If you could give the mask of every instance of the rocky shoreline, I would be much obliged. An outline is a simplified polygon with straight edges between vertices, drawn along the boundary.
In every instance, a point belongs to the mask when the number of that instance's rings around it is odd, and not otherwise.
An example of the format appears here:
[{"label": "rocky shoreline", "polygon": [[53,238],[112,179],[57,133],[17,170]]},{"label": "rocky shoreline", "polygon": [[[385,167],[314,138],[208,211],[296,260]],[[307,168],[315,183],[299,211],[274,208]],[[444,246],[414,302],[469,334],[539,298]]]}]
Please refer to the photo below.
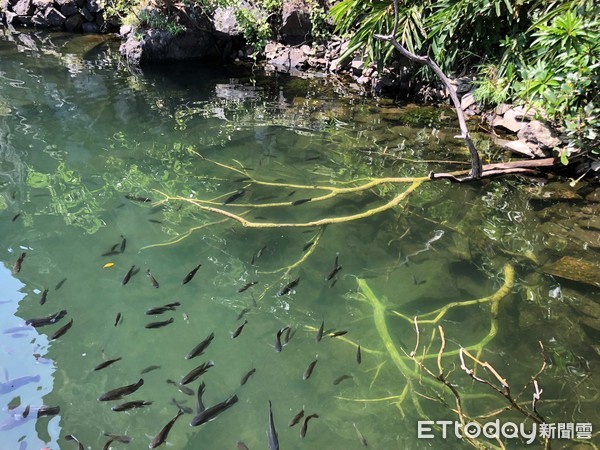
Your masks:
[{"label": "rocky shoreline", "polygon": [[[245,43],[242,26],[237,22],[234,7],[219,7],[210,18],[195,6],[179,5],[175,20],[189,23],[181,33],[173,34],[168,31],[145,27],[119,24],[115,19],[107,20],[99,0],[1,0],[0,21],[5,26],[23,26],[58,31],[91,33],[118,32],[122,40],[120,52],[130,65],[141,65],[176,60],[201,59],[221,60],[225,62],[257,64],[257,59],[251,57],[256,50]],[[413,80],[406,74],[408,62],[399,61],[379,72],[374,65],[366,65],[360,57],[341,59],[348,46],[348,41],[332,34],[325,43],[313,42],[309,3],[298,0],[287,1],[283,2],[282,14],[273,30],[274,40],[267,42],[261,62],[266,70],[288,73],[293,76],[338,78],[350,89],[366,95],[389,97],[398,100],[418,100],[428,102],[447,102],[447,93],[442,89]],[[534,159],[558,155],[565,143],[557,133],[533,111],[517,105],[502,105],[490,111],[482,110],[473,97],[473,79],[463,78],[455,81],[465,115],[479,120],[494,135],[499,146],[523,157]],[[167,10],[158,13],[169,14]]]}]

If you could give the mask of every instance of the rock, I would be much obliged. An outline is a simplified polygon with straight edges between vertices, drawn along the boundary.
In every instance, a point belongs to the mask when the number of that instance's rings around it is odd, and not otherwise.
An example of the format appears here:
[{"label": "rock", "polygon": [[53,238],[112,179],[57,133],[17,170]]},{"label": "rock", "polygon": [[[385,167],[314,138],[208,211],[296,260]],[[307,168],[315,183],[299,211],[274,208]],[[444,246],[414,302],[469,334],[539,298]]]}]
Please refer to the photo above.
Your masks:
[{"label": "rock", "polygon": [[35,9],[39,11],[40,10],[44,10],[53,5],[53,0],[32,0],[32,4]]},{"label": "rock", "polygon": [[358,76],[362,75],[364,66],[364,62],[362,59],[356,58],[350,62],[350,67],[352,71],[353,75]]},{"label": "rock", "polygon": [[525,127],[526,123],[521,121],[518,121],[515,113],[512,108],[505,112],[503,116],[496,116],[492,121],[491,125],[494,127],[500,127],[512,132],[515,133],[519,132],[521,129]]},{"label": "rock", "polygon": [[530,120],[536,117],[536,110],[530,107],[526,108],[522,106],[515,106],[517,107],[513,107],[508,111],[512,111],[513,114],[516,119],[525,119]]},{"label": "rock", "polygon": [[17,18],[18,22],[22,25],[29,26],[33,24],[32,20],[34,16],[30,15],[18,15]]},{"label": "rock", "polygon": [[300,48],[286,48],[279,55],[272,59],[267,62],[272,65],[276,68],[280,70],[289,70],[293,68],[301,68],[306,64],[307,58]]},{"label": "rock", "polygon": [[540,147],[544,149],[551,150],[560,145],[561,141],[553,130],[538,120],[533,120],[520,130],[517,136],[522,139],[539,144]]},{"label": "rock", "polygon": [[9,25],[10,25],[17,21],[18,16],[14,12],[6,10],[5,11],[5,20],[8,26]]},{"label": "rock", "polygon": [[461,108],[463,111],[467,110],[470,106],[474,104],[475,102],[474,96],[472,92],[467,92],[461,99]]},{"label": "rock", "polygon": [[236,10],[242,7],[246,8],[250,8],[250,5],[242,3],[236,7],[231,6],[225,7],[217,7],[213,15],[213,22],[215,30],[221,39],[231,39],[234,37],[241,36],[243,32],[239,25],[235,16]]},{"label": "rock", "polygon": [[512,106],[508,104],[502,103],[495,108],[494,113],[494,114],[499,115],[504,115],[504,113],[510,109],[511,109]]},{"label": "rock", "polygon": [[33,6],[31,2],[31,0],[18,0],[14,5],[13,3],[12,11],[16,14],[20,16],[25,16],[31,14],[33,11]]},{"label": "rock", "polygon": [[124,38],[132,31],[133,27],[132,25],[121,25],[119,30],[119,34],[121,38]]},{"label": "rock", "polygon": [[100,32],[100,28],[96,23],[92,22],[87,22],[82,24],[82,31],[85,33],[95,34]]},{"label": "rock", "polygon": [[69,17],[74,15],[78,13],[78,9],[77,4],[73,1],[71,1],[61,6],[60,11],[65,17]]},{"label": "rock", "polygon": [[[90,12],[95,14],[101,11],[101,7],[100,3],[96,0],[86,0],[85,5],[85,6]],[[61,1],[69,1],[67,0],[59,0]],[[57,1],[59,1],[58,0],[54,0]]]},{"label": "rock", "polygon": [[95,17],[88,8],[89,7],[85,6],[80,11],[86,21],[91,22],[95,21]]},{"label": "rock", "polygon": [[542,268],[545,273],[570,280],[584,283],[599,287],[600,287],[600,266],[581,259],[577,259],[569,256],[564,256],[559,260]]},{"label": "rock", "polygon": [[82,27],[83,22],[83,18],[80,14],[76,14],[67,18],[64,25],[65,25],[66,30],[70,32],[74,32],[79,31]]},{"label": "rock", "polygon": [[310,21],[310,5],[308,1],[302,0],[284,0],[282,10],[282,25],[279,30],[282,36],[282,42],[287,45],[297,45],[311,41],[311,37],[312,25]]},{"label": "rock", "polygon": [[600,202],[600,188],[596,188],[596,189],[585,197],[586,201],[593,202]]},{"label": "rock", "polygon": [[516,140],[514,141],[506,141],[502,144],[504,148],[519,154],[527,156],[531,158],[542,157],[548,156],[536,145],[522,140]]}]

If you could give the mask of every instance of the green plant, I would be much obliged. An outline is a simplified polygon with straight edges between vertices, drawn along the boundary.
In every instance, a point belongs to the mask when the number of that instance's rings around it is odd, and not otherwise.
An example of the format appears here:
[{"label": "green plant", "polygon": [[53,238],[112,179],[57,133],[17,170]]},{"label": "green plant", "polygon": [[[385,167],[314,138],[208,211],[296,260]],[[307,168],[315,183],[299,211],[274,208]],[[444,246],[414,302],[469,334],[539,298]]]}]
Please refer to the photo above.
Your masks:
[{"label": "green plant", "polygon": [[325,42],[329,38],[331,34],[327,20],[328,16],[323,7],[318,4],[315,0],[313,0],[309,2],[310,4],[310,21],[312,25],[312,29],[311,33],[314,40],[319,43]]}]

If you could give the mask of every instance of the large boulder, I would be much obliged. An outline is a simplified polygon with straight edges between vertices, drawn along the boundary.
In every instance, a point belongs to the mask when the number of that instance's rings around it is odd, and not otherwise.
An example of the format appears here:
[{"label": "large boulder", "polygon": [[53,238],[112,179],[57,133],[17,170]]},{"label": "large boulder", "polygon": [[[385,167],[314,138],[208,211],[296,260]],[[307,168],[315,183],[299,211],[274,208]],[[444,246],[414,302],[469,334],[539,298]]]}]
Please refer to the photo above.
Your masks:
[{"label": "large boulder", "polygon": [[520,138],[539,145],[541,149],[551,150],[561,145],[561,141],[555,131],[543,123],[537,120],[533,120],[521,129],[517,135]]},{"label": "large boulder", "polygon": [[17,2],[12,5],[12,11],[16,14],[20,16],[24,16],[33,13],[33,6],[31,2],[31,0],[18,0]]},{"label": "large boulder", "polygon": [[282,19],[282,25],[280,29],[281,40],[284,44],[291,45],[296,45],[311,42],[312,38],[311,32],[312,26],[310,19],[310,6],[308,1],[304,0],[284,0],[283,4]]},{"label": "large boulder", "polygon": [[239,9],[232,6],[226,7],[219,7],[214,11],[213,18],[213,23],[215,31],[220,39],[223,39],[227,40],[242,36],[243,32],[236,18],[236,10]]},{"label": "large boulder", "polygon": [[63,25],[66,19],[64,15],[59,12],[58,10],[52,7],[46,9],[44,15],[48,25],[51,28],[62,28]]}]

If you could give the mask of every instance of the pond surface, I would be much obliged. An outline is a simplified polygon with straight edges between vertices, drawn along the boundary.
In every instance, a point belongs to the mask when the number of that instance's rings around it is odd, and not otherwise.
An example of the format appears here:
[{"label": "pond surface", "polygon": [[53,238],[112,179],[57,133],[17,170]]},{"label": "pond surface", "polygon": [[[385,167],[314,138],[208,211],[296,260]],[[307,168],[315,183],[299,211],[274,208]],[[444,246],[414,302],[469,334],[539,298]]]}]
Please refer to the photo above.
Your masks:
[{"label": "pond surface", "polygon": [[[539,182],[513,178],[463,185],[424,181],[429,171],[468,170],[466,151],[452,138],[458,131],[451,111],[367,100],[345,92],[342,86],[198,63],[142,71],[126,68],[117,55],[118,44],[105,37],[16,33],[5,31],[0,40],[0,287],[0,449],[77,448],[65,436],[73,435],[88,448],[104,448],[107,433],[130,436],[130,445],[114,441],[110,447],[143,449],[182,408],[185,412],[167,435],[168,449],[234,449],[239,440],[252,449],[267,448],[269,399],[281,448],[363,449],[473,448],[468,443],[434,429],[435,439],[417,439],[417,420],[457,420],[455,397],[436,378],[441,325],[446,345],[442,363],[447,380],[460,393],[465,419],[522,423],[524,414],[505,409],[509,402],[491,387],[473,381],[461,368],[459,349],[490,363],[511,387],[511,395],[530,416],[534,377],[543,366],[542,343],[547,364],[536,380],[544,391],[536,409],[548,423],[582,422],[598,425],[598,287],[553,277],[543,268],[567,254],[597,262],[598,239],[593,223],[576,237],[561,233],[565,218],[595,219],[598,204],[580,202],[593,189],[580,183],[577,204],[562,195],[546,196]],[[196,391],[205,382],[204,405],[213,406],[236,394],[238,401],[208,424],[189,426],[197,412]],[[104,392],[143,380],[143,386],[120,400],[97,401]],[[209,360],[215,364],[189,385],[192,395],[177,385],[187,373]],[[505,157],[486,137],[474,135],[486,161]],[[294,428],[287,425],[301,408],[310,419],[304,439],[300,435],[303,419]],[[63,310],[66,316],[46,326],[32,327],[30,319],[46,317]],[[213,332],[215,337],[200,356],[185,360],[190,351]],[[123,413],[111,407],[135,399],[152,403]],[[554,448],[572,448],[590,441],[582,434],[580,443],[559,439]],[[478,367],[476,374],[504,390],[492,373]],[[530,448],[523,439],[512,438],[507,448]],[[148,309],[169,304],[162,315],[146,315]],[[364,184],[381,177],[406,177],[383,183]],[[276,352],[276,331],[289,327],[281,333],[282,351]],[[53,340],[53,335],[72,320],[72,327]],[[93,368],[112,359],[119,359],[101,370]],[[412,351],[430,373],[411,359]],[[245,385],[239,381],[254,368]],[[128,278],[132,265],[140,272]],[[323,322],[323,338],[315,339]]]}]

